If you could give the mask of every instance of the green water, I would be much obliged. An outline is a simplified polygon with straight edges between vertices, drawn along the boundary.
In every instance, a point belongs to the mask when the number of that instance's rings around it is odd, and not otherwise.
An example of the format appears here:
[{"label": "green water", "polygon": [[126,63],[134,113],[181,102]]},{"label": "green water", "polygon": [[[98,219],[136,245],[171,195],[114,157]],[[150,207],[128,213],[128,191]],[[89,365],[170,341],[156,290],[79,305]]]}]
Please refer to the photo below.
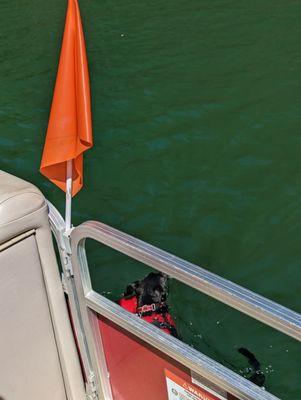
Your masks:
[{"label": "green water", "polygon": [[[100,220],[202,266],[300,312],[301,169],[300,164],[301,136],[301,48],[301,3],[293,0],[240,0],[106,1],[87,0],[80,2],[85,30],[91,78],[95,147],[85,156],[85,188],[74,200],[74,224],[89,219]],[[0,104],[0,167],[38,185],[48,198],[63,212],[64,195],[38,174],[38,170],[54,83],[66,5],[64,1],[20,0],[16,2],[2,0],[0,7],[0,73],[1,81]],[[296,400],[301,398],[300,350],[296,342],[172,280],[170,284],[170,302],[184,341],[237,370],[247,365],[236,350],[242,345],[255,352],[262,363],[267,376],[267,389],[283,399]],[[94,286],[115,300],[127,283],[144,276],[148,269],[101,247],[88,244]]]}]

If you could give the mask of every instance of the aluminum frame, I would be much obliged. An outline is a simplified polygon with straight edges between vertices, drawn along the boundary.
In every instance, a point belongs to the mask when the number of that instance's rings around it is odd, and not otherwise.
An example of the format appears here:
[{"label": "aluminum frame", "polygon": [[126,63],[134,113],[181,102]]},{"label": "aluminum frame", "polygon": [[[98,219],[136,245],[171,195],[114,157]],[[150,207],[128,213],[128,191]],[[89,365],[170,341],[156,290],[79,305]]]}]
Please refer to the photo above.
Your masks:
[{"label": "aluminum frame", "polygon": [[192,264],[142,241],[99,222],[90,221],[82,224],[74,229],[71,234],[72,260],[76,288],[79,298],[81,313],[87,316],[92,310],[107,318],[190,369],[242,400],[277,400],[275,396],[263,390],[237,374],[175,338],[165,333],[134,315],[129,313],[97,292],[93,292],[85,250],[85,238],[93,239],[135,259],[163,272],[196,289],[238,310],[299,340],[301,336],[301,319],[299,314],[242,287],[220,277],[196,265]]},{"label": "aluminum frame", "polygon": [[106,363],[101,342],[96,342],[95,338],[100,336],[93,321],[93,317],[92,313],[84,313],[84,319],[81,313],[78,294],[76,289],[70,257],[71,255],[71,249],[69,240],[69,236],[65,231],[65,223],[62,217],[56,208],[47,200],[48,210],[48,215],[52,231],[54,235],[59,253],[63,272],[63,280],[62,284],[68,295],[70,311],[72,316],[72,320],[87,381],[86,390],[87,400],[113,400],[109,379],[109,375],[106,367]]},{"label": "aluminum frame", "polygon": [[[242,312],[247,315],[264,323],[300,341],[301,341],[301,316],[300,314],[249,290],[206,270],[198,265],[193,264],[147,243],[142,241],[102,223],[94,221],[90,221],[82,224],[74,229],[71,234],[72,250],[72,261],[74,263],[76,255],[86,263],[85,256],[82,251],[84,238],[91,238],[147,265],[161,271],[193,288]],[[90,277],[84,275],[84,280],[83,284],[90,288],[91,286]],[[88,270],[83,273],[89,275]],[[78,252],[77,247],[81,250]]]}]

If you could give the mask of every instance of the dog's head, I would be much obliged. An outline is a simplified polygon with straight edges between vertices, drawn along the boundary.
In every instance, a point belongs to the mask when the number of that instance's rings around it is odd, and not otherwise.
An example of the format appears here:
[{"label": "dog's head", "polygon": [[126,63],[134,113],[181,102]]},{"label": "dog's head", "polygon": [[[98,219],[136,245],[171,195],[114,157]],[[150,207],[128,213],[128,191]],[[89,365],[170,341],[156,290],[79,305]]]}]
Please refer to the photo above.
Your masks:
[{"label": "dog's head", "polygon": [[136,281],[128,286],[125,291],[124,296],[131,296],[136,295],[138,300],[138,305],[141,306],[145,304],[149,304],[165,302],[167,295],[167,281],[168,279],[166,275],[160,272],[156,273],[152,272],[143,279],[139,281]]}]

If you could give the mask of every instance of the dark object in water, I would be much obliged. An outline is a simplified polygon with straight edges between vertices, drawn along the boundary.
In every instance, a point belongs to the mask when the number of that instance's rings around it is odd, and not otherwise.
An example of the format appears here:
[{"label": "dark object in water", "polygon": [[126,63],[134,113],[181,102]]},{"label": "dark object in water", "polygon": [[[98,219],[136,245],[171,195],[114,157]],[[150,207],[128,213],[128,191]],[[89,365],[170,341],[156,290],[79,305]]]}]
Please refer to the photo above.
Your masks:
[{"label": "dark object in water", "polygon": [[147,322],[151,323],[171,335],[178,338],[179,336],[177,332],[174,320],[169,313],[169,309],[167,303],[167,286],[168,276],[160,272],[155,273],[151,272],[143,279],[135,282],[127,286],[122,298],[118,302],[120,306],[129,311],[136,314]]},{"label": "dark object in water", "polygon": [[255,384],[261,387],[263,387],[265,382],[265,376],[263,372],[261,371],[261,367],[260,363],[257,359],[254,354],[249,351],[248,349],[242,347],[238,349],[239,353],[243,355],[247,358],[249,363],[252,368],[252,373],[247,379],[254,383]]}]

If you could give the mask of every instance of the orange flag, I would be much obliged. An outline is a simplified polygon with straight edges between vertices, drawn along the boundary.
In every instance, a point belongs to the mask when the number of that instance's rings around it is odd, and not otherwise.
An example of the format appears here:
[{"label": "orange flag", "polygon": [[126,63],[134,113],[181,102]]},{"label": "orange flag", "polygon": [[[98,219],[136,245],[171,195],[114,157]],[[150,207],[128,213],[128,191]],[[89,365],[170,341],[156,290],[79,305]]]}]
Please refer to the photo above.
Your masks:
[{"label": "orange flag", "polygon": [[90,94],[89,77],[84,38],[79,8],[77,0],[68,0],[68,6],[65,24],[65,28],[52,104],[44,148],[40,168],[40,172],[63,190],[66,191],[66,182],[67,160],[73,160],[72,177],[72,197],[83,187],[83,152],[93,146],[90,98]]}]

